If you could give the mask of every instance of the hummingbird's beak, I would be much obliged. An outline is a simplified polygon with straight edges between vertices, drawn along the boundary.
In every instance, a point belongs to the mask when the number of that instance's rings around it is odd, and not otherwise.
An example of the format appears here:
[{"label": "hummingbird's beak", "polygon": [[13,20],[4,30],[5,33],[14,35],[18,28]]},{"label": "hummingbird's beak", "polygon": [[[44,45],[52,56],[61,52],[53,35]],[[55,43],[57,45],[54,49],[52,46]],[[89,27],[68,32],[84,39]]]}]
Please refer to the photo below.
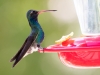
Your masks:
[{"label": "hummingbird's beak", "polygon": [[40,14],[44,12],[54,11],[58,11],[56,10],[42,10],[37,13]]}]

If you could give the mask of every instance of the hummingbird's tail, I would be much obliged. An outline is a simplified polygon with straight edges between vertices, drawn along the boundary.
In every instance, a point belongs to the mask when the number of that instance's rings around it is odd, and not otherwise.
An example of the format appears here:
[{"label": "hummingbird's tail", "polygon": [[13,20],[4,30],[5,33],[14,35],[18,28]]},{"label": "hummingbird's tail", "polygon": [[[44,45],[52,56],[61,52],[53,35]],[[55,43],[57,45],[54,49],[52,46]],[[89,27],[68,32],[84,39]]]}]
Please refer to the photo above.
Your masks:
[{"label": "hummingbird's tail", "polygon": [[14,67],[19,61],[18,62],[18,57],[19,57],[22,50],[20,49],[17,53],[10,61],[11,62],[15,61],[12,67]]},{"label": "hummingbird's tail", "polygon": [[22,59],[29,49],[32,44],[33,40],[34,40],[32,36],[29,36],[25,41],[22,47],[21,48],[16,54],[10,61],[10,62],[15,61],[13,65],[13,67]]}]

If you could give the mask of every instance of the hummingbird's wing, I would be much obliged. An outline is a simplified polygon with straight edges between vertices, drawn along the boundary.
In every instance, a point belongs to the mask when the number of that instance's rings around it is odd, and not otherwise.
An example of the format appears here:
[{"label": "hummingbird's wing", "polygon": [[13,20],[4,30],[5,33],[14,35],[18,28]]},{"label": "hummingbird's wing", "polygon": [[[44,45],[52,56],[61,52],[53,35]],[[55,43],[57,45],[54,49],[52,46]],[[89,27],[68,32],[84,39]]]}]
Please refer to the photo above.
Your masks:
[{"label": "hummingbird's wing", "polygon": [[10,60],[10,62],[15,61],[13,65],[13,67],[20,61],[30,48],[33,42],[35,42],[36,38],[38,34],[38,32],[33,34],[35,35],[34,36],[30,36],[27,38],[22,46],[15,56]]}]

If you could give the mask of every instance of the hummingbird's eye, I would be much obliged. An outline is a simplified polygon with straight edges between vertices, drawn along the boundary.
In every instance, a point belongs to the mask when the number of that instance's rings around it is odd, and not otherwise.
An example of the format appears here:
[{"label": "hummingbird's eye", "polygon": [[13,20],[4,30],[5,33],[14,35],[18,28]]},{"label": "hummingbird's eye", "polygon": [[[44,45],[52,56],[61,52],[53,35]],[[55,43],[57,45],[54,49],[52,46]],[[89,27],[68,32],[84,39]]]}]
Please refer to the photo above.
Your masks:
[{"label": "hummingbird's eye", "polygon": [[32,16],[37,15],[37,11],[31,11],[30,14]]},{"label": "hummingbird's eye", "polygon": [[31,11],[30,15],[36,14],[35,13],[35,11]]},{"label": "hummingbird's eye", "polygon": [[37,11],[33,11],[32,13],[37,14]]},{"label": "hummingbird's eye", "polygon": [[31,12],[34,13],[35,13],[35,11]]}]

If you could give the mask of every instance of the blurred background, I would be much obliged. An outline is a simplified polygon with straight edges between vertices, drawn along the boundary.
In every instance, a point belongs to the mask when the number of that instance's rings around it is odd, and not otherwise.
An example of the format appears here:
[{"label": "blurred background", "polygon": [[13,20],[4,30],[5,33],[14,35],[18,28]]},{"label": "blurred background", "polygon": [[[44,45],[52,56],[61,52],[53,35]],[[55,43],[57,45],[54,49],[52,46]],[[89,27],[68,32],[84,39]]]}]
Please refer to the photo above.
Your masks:
[{"label": "blurred background", "polygon": [[9,62],[9,61],[21,47],[24,41],[30,33],[30,29],[31,30],[26,17],[26,12],[30,9],[40,10],[47,9],[55,9],[59,11],[55,12],[50,12],[39,15],[38,19],[45,33],[45,38],[42,44],[42,47],[46,47],[55,43],[55,40],[57,40],[61,38],[61,36],[66,35],[73,31],[74,32],[74,36],[72,37],[77,37],[81,35],[82,35],[80,29],[76,13],[74,6],[73,0],[0,0],[0,39],[0,75],[100,75],[100,69],[77,69],[68,67],[62,64],[63,63],[59,60],[58,55],[57,53],[40,53],[36,52],[28,56],[23,59],[13,68],[12,69],[12,64],[14,64]]}]

